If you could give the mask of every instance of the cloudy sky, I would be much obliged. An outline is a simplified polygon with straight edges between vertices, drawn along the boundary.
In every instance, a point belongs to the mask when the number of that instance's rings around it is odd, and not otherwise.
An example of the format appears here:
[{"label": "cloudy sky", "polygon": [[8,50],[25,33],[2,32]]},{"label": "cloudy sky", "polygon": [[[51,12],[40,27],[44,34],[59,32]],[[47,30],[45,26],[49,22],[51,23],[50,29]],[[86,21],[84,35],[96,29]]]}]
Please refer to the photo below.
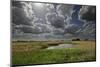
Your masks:
[{"label": "cloudy sky", "polygon": [[96,27],[96,7],[94,6],[79,5],[65,4],[49,3],[39,3],[24,1],[12,1],[12,8],[11,6],[12,14],[12,20],[11,24],[12,26],[12,38],[15,39],[46,39],[68,39],[77,38],[84,39],[86,38],[91,39],[95,39]]}]

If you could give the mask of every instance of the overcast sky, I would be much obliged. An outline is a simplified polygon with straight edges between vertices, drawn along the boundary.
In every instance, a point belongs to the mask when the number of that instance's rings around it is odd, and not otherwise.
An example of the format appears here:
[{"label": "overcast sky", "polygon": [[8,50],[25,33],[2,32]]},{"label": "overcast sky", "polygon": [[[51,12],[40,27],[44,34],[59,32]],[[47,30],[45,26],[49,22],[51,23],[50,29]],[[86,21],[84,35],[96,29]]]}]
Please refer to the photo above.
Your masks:
[{"label": "overcast sky", "polygon": [[96,7],[94,6],[78,5],[66,4],[62,4],[46,3],[39,3],[24,1],[14,1],[13,0],[11,9],[12,11],[12,23],[11,21],[12,29],[12,38],[17,39],[48,39],[68,39],[77,38],[84,39],[86,38],[91,39],[95,39],[96,27],[95,29],[96,23]]}]

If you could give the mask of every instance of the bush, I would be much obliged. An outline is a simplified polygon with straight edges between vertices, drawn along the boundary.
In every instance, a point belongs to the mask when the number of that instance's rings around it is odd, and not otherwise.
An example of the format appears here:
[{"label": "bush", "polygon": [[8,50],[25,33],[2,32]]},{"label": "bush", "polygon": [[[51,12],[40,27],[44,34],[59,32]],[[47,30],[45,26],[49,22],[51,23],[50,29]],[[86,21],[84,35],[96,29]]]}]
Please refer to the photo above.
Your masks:
[{"label": "bush", "polygon": [[78,38],[74,39],[71,40],[73,41],[80,41],[80,39]]}]

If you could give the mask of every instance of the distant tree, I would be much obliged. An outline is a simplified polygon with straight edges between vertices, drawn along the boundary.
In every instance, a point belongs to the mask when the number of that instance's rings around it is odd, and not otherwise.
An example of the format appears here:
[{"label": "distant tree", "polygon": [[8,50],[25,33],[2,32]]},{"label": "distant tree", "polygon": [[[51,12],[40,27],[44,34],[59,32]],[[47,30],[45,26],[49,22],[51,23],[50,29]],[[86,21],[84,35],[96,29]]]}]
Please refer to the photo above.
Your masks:
[{"label": "distant tree", "polygon": [[73,41],[80,41],[80,39],[78,38],[74,39],[71,40]]},{"label": "distant tree", "polygon": [[79,37],[78,39],[77,37],[76,41],[80,41]]}]

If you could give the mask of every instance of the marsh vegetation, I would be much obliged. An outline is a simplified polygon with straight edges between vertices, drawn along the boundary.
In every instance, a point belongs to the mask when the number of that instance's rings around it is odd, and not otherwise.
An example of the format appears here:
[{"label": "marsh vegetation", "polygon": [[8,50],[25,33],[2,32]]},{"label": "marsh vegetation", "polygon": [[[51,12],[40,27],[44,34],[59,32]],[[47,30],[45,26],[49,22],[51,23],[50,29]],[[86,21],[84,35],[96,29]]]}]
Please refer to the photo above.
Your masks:
[{"label": "marsh vegetation", "polygon": [[[94,61],[96,60],[96,50],[95,52],[96,48],[95,41],[67,41],[69,42],[65,41],[28,41],[22,42],[17,41],[15,42],[16,41],[12,42],[12,61],[13,65],[19,65],[34,64],[42,64],[57,63],[66,63],[75,62]],[[58,49],[49,49],[49,50],[47,49],[48,47],[59,46],[59,44],[71,44],[75,47],[71,48],[67,48],[66,46],[66,48]]]}]

